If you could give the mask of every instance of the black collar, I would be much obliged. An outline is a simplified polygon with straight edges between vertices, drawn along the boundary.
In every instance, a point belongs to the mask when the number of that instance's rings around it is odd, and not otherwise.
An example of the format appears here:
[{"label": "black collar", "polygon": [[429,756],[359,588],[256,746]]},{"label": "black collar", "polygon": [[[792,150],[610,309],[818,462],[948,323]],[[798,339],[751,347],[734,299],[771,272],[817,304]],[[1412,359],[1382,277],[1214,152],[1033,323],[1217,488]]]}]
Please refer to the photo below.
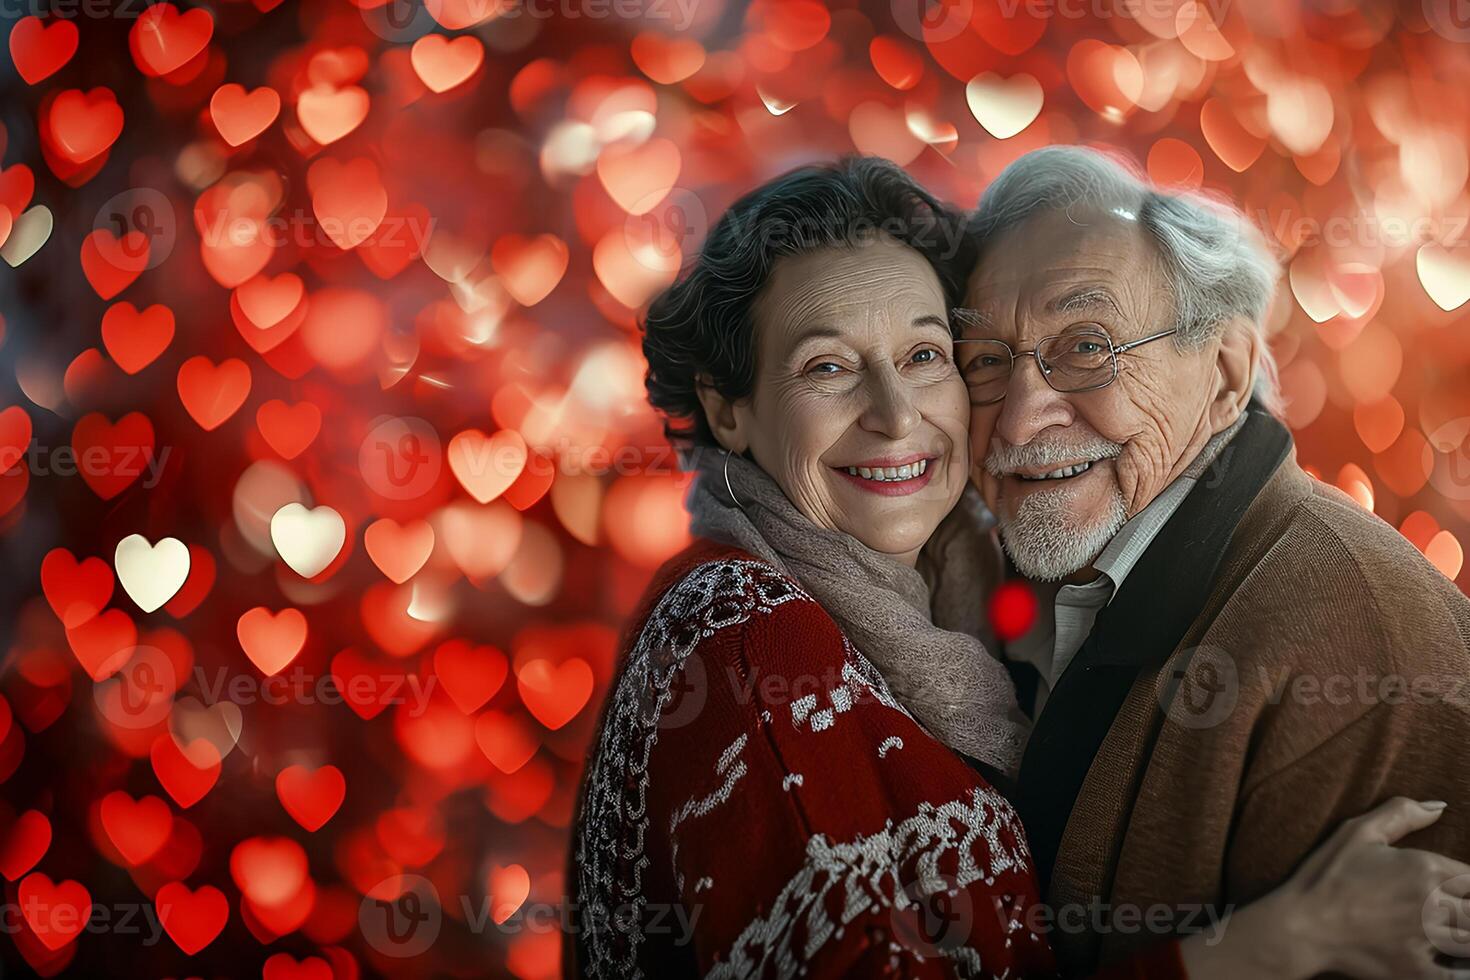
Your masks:
[{"label": "black collar", "polygon": [[1165,665],[1209,600],[1218,571],[1240,519],[1291,451],[1291,435],[1275,418],[1253,405],[1243,427],[1218,455],[1212,469],[1201,477],[1147,548],[1108,606],[1099,614],[1086,641],[1058,681],[1031,736],[1022,762],[1015,802],[1023,820],[1044,893],[1048,888],[1065,828],[1090,767],[1140,671]]},{"label": "black collar", "polygon": [[1222,448],[1213,465],[1199,480],[1142,555],[1111,602],[1099,613],[1088,641],[1099,648],[1093,664],[1156,667],[1165,663],[1205,604],[1213,588],[1215,576],[1239,521],[1292,448],[1291,436],[1281,423],[1264,411],[1251,410],[1237,436]]}]

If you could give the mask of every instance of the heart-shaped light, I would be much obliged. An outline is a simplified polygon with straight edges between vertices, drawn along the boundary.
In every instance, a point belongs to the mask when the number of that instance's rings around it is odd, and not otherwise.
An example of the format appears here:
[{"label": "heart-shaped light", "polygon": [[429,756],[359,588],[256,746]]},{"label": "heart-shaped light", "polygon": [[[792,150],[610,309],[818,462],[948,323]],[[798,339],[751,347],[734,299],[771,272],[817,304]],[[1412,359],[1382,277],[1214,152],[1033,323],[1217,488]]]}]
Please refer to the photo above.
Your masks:
[{"label": "heart-shaped light", "polygon": [[167,841],[173,822],[173,814],[164,800],[155,796],[144,796],[136,800],[124,791],[118,790],[105,795],[100,805],[100,819],[107,836],[129,864],[134,866],[142,864],[159,852]]},{"label": "heart-shaped light", "polygon": [[229,912],[228,900],[220,890],[210,885],[203,885],[193,892],[181,882],[171,882],[159,888],[154,899],[159,922],[164,930],[184,954],[192,956],[205,948],[219,935],[228,920]]},{"label": "heart-shaped light", "polygon": [[966,98],[971,112],[984,129],[997,139],[1007,139],[1025,130],[1039,116],[1044,100],[1044,92],[1039,82],[1030,74],[1020,73],[1007,78],[992,72],[986,72],[972,78],[966,85]]},{"label": "heart-shaped light", "polygon": [[76,52],[79,39],[78,27],[73,19],[53,18],[43,21],[40,17],[32,15],[18,20],[10,32],[9,47],[17,72],[28,85],[34,85],[63,68]]},{"label": "heart-shaped light", "polygon": [[50,846],[52,839],[52,830],[50,822],[44,814],[36,810],[28,810],[8,825],[4,834],[0,836],[0,874],[10,881],[16,881],[39,862]]},{"label": "heart-shaped light", "polygon": [[671,85],[681,82],[698,72],[706,62],[706,49],[697,41],[690,38],[676,38],[656,29],[641,32],[633,38],[629,51],[634,62],[643,73],[660,84]]},{"label": "heart-shaped light", "polygon": [[579,657],[573,657],[555,665],[543,658],[532,659],[522,666],[517,673],[518,690],[527,707],[543,725],[553,730],[563,727],[585,707],[591,695],[593,687],[593,676],[589,664]]},{"label": "heart-shaped light", "polygon": [[1439,307],[1447,312],[1456,310],[1470,300],[1470,248],[1461,247],[1451,250],[1438,243],[1431,242],[1420,247],[1416,254],[1416,266],[1419,278],[1426,292]]},{"label": "heart-shaped light", "polygon": [[503,652],[490,645],[476,646],[464,640],[452,640],[439,646],[434,653],[434,672],[457,707],[466,714],[471,714],[486,704],[502,686],[508,674],[508,662]]},{"label": "heart-shaped light", "polygon": [[636,309],[676,279],[681,263],[681,255],[678,249],[669,250],[658,239],[656,233],[640,228],[626,228],[609,230],[597,243],[593,251],[593,266],[599,282],[617,301],[630,309]]},{"label": "heart-shaped light", "polygon": [[137,642],[136,624],[121,609],[109,609],[74,627],[66,628],[67,642],[76,657],[93,681],[101,681],[122,668],[131,658]]},{"label": "heart-shaped light", "polygon": [[1267,137],[1251,132],[1241,123],[1226,101],[1216,97],[1206,101],[1200,108],[1200,128],[1205,140],[1220,159],[1236,173],[1244,172],[1260,157],[1267,144]]},{"label": "heart-shaped light", "polygon": [[272,516],[270,527],[272,541],[283,561],[304,578],[313,578],[331,565],[341,551],[346,539],[346,525],[340,514],[330,506],[322,505],[310,509],[294,501],[282,507]]},{"label": "heart-shaped light", "polygon": [[21,880],[17,892],[19,909],[33,935],[50,951],[60,950],[75,939],[90,919],[92,907],[91,896],[87,889],[77,881],[67,880],[56,884],[46,875],[36,872]]},{"label": "heart-shaped light", "polygon": [[105,607],[112,595],[115,581],[111,569],[99,558],[91,557],[79,562],[66,548],[58,548],[48,552],[41,565],[40,579],[43,591],[52,609],[66,627],[78,626],[92,618]]},{"label": "heart-shaped light", "polygon": [[524,467],[527,459],[527,446],[520,433],[512,429],[501,430],[490,436],[477,429],[468,429],[455,435],[450,441],[447,454],[450,467],[456,478],[469,494],[482,504],[492,501],[516,480]]},{"label": "heart-shaped light", "polygon": [[52,101],[48,119],[50,135],[58,151],[73,164],[83,164],[93,160],[108,150],[121,134],[124,123],[124,114],[112,91],[105,87],[97,87],[85,93],[75,89],[62,92]]},{"label": "heart-shaped light", "polygon": [[216,90],[210,101],[210,115],[222,138],[231,146],[239,146],[260,135],[273,123],[279,114],[281,103],[279,94],[272,88],[263,86],[249,92],[240,84],[228,83]]},{"label": "heart-shaped light", "polygon": [[285,459],[295,459],[317,438],[321,428],[322,418],[320,409],[313,402],[305,401],[292,405],[278,399],[273,399],[262,404],[257,411],[256,419],[258,428],[266,442]]},{"label": "heart-shaped light", "polygon": [[175,321],[172,309],[161,304],[155,304],[140,312],[130,302],[112,304],[104,315],[101,326],[101,337],[109,354],[122,370],[129,374],[136,374],[154,361],[166,349],[174,337]]},{"label": "heart-shaped light", "polygon": [[258,275],[237,287],[232,298],[238,303],[242,313],[256,329],[266,330],[277,325],[296,310],[305,296],[304,284],[300,277],[292,273],[286,272],[274,277]]},{"label": "heart-shaped light", "polygon": [[1133,111],[1143,90],[1143,72],[1137,58],[1129,49],[1112,45],[1095,39],[1088,38],[1075,43],[1068,53],[1066,64],[1067,76],[1078,96],[1094,111],[1109,119],[1121,120]]},{"label": "heart-shaped light", "polygon": [[1302,77],[1292,80],[1281,80],[1267,92],[1266,116],[1273,134],[1293,153],[1305,157],[1314,154],[1326,141],[1332,130],[1335,114],[1332,95],[1324,85],[1313,79]]},{"label": "heart-shaped light", "polygon": [[403,525],[390,518],[380,518],[366,529],[364,541],[365,549],[376,566],[393,582],[403,584],[421,569],[433,551],[435,538],[432,526],[423,520],[415,520]]},{"label": "heart-shaped light", "polygon": [[1288,280],[1293,293],[1302,309],[1315,323],[1323,323],[1337,316],[1342,310],[1332,292],[1319,258],[1313,252],[1303,251],[1294,258],[1288,270]]},{"label": "heart-shaped light", "polygon": [[497,925],[506,922],[524,903],[530,892],[530,877],[525,868],[519,864],[513,864],[506,866],[493,865],[487,876],[487,891],[491,900],[491,918]]},{"label": "heart-shaped light", "polygon": [[370,98],[365,90],[356,86],[347,86],[340,89],[319,85],[308,89],[299,96],[297,103],[297,116],[302,129],[319,144],[328,145],[346,136],[358,127],[366,117],[370,106]]},{"label": "heart-shaped light", "polygon": [[244,717],[239,705],[230,700],[219,700],[207,705],[193,695],[177,698],[168,719],[168,728],[175,741],[196,766],[203,769],[229,756],[237,746],[244,726]]},{"label": "heart-shaped light", "polygon": [[138,16],[129,33],[129,44],[134,60],[143,74],[150,76],[166,75],[182,67],[202,52],[212,36],[213,20],[208,10],[197,6],[182,14],[171,2],[147,6]]},{"label": "heart-shaped light", "polygon": [[445,545],[456,565],[471,579],[485,579],[502,571],[514,556],[522,533],[522,520],[518,512],[503,501],[495,501],[486,507],[467,501],[462,501],[444,508],[437,513],[440,525],[436,535]]},{"label": "heart-shaped light", "polygon": [[48,240],[53,229],[53,217],[51,211],[43,205],[37,205],[15,218],[9,235],[0,247],[0,256],[11,268],[17,268],[35,254]]},{"label": "heart-shaped light", "polygon": [[867,101],[855,106],[848,117],[849,134],[856,148],[864,154],[885,157],[902,166],[914,160],[927,144],[910,130],[906,117],[901,108],[891,107],[877,101]]},{"label": "heart-shaped light", "polygon": [[312,192],[313,209],[327,237],[344,250],[351,250],[364,241],[380,226],[387,212],[388,196],[381,182],[377,165],[371,158],[356,158],[344,164],[329,158],[320,159],[308,170],[308,183]]},{"label": "heart-shaped light", "polygon": [[664,138],[656,138],[635,146],[616,145],[605,148],[598,157],[596,167],[599,178],[610,196],[629,214],[643,214],[653,209],[672,189],[682,167],[682,157],[676,144]]},{"label": "heart-shaped light", "polygon": [[189,359],[180,367],[177,378],[177,388],[182,402],[191,417],[206,431],[212,431],[229,419],[240,407],[248,396],[251,386],[251,376],[248,364],[236,358],[229,358],[216,365],[205,356],[201,355]]},{"label": "heart-shaped light", "polygon": [[231,875],[244,894],[255,904],[267,907],[280,906],[295,897],[307,880],[307,860],[305,852],[294,840],[284,837],[253,837],[240,842],[231,853],[230,862]]},{"label": "heart-shaped light", "polygon": [[326,765],[314,770],[302,765],[294,765],[282,770],[276,777],[276,791],[282,805],[296,822],[309,832],[316,832],[336,813],[345,798],[346,784],[342,772],[336,766]]},{"label": "heart-shaped light", "polygon": [[83,272],[88,281],[103,300],[111,299],[135,281],[148,264],[151,248],[148,236],[140,230],[131,231],[120,237],[105,229],[97,229],[83,240],[80,257]]},{"label": "heart-shaped light", "polygon": [[555,235],[544,234],[532,239],[513,234],[504,236],[497,241],[491,253],[491,263],[505,288],[517,302],[526,307],[534,306],[551,293],[561,280],[568,266],[570,254],[568,245]]},{"label": "heart-shaped light", "polygon": [[132,412],[113,423],[100,413],[91,413],[81,418],[73,429],[71,445],[78,458],[101,461],[103,465],[89,465],[79,469],[83,480],[103,500],[111,500],[151,470],[155,441],[154,429],[148,417],[139,412]]},{"label": "heart-shaped light", "polygon": [[484,59],[484,47],[474,35],[463,35],[452,40],[440,34],[427,34],[412,45],[410,57],[414,70],[427,87],[435,93],[444,93],[464,83],[478,71]]},{"label": "heart-shaped light", "polygon": [[172,734],[166,732],[158,735],[151,745],[149,755],[153,769],[161,785],[178,806],[187,809],[202,799],[215,785],[221,769],[220,755],[209,741],[202,739],[189,743],[187,751],[180,747]]},{"label": "heart-shaped light", "polygon": [[114,563],[119,581],[127,593],[144,613],[149,613],[159,609],[180,590],[187,578],[190,566],[190,555],[188,547],[176,538],[166,536],[153,545],[142,534],[131,534],[121,540],[115,551]]},{"label": "heart-shaped light", "polygon": [[307,620],[298,609],[286,608],[274,614],[264,607],[255,607],[241,616],[237,623],[237,637],[242,648],[251,661],[265,676],[271,676],[283,669],[295,658],[304,645],[307,637]]},{"label": "heart-shaped light", "polygon": [[501,772],[509,774],[517,772],[533,758],[540,746],[540,742],[532,724],[520,716],[491,709],[483,712],[476,717],[474,728],[475,740],[485,757]]}]

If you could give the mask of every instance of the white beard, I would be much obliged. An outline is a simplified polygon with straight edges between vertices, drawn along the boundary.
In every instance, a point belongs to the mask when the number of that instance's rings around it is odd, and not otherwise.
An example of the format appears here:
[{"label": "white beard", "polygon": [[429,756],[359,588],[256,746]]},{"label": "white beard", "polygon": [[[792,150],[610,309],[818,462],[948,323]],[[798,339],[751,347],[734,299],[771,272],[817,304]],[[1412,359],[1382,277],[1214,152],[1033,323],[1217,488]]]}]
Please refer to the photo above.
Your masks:
[{"label": "white beard", "polygon": [[[1080,525],[1072,515],[1071,487],[1033,491],[1022,499],[1013,516],[999,516],[999,527],[1003,546],[1018,570],[1028,579],[1045,582],[1057,581],[1088,566],[1101,552],[1127,521],[1126,504],[1120,491],[1115,487],[1103,515]],[[1007,509],[1002,501],[999,509],[1003,512]]]}]

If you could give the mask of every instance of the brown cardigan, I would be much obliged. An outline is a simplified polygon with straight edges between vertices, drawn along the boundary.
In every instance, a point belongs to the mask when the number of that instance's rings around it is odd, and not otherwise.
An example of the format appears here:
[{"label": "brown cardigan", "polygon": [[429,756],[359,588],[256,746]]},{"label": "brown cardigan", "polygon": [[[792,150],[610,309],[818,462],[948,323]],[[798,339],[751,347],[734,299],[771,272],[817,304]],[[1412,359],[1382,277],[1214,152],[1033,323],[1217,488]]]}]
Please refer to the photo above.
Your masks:
[{"label": "brown cardigan", "polygon": [[[1108,963],[1156,938],[1148,928],[1129,928],[1127,908],[1161,907],[1181,932],[1208,924],[1190,907],[1197,903],[1225,912],[1281,883],[1305,855],[1343,821],[1394,795],[1448,801],[1448,811],[1435,826],[1402,842],[1470,861],[1470,768],[1462,754],[1470,744],[1470,601],[1393,528],[1301,470],[1284,428],[1254,411],[1222,480],[1237,499],[1186,502],[1149,549],[1167,548],[1145,572],[1146,555],[1115,599],[1114,637],[1133,634],[1142,653],[1123,642],[1112,658],[1085,647],[1071,697],[1059,702],[1064,676],[1041,721],[1021,772],[1021,799],[1031,799],[1033,813],[1074,796],[1071,787],[1056,793],[1054,773],[1081,757],[1074,802],[1052,853],[1041,860],[1052,911],[1105,904],[1118,916],[1111,926],[1053,930],[1053,945],[1071,971]],[[1075,736],[1092,725],[1101,743]],[[1182,534],[1192,521],[1212,528]],[[1150,643],[1172,656],[1148,656]],[[1192,593],[1189,578],[1205,578]],[[1158,600],[1149,614],[1149,588]]]}]

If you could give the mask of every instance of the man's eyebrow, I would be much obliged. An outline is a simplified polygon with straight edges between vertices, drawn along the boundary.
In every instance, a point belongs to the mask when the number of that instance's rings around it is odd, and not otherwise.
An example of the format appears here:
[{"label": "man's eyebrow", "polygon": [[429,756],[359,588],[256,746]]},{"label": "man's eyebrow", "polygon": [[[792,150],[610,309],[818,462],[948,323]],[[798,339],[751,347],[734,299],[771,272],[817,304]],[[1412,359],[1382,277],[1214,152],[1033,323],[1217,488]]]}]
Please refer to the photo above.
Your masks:
[{"label": "man's eyebrow", "polygon": [[955,307],[950,312],[951,317],[962,329],[987,330],[992,329],[992,322],[988,314],[980,310],[966,307]]},{"label": "man's eyebrow", "polygon": [[1068,291],[1050,301],[1047,305],[1047,311],[1054,313],[1072,313],[1089,310],[1102,310],[1121,318],[1122,314],[1117,303],[1112,294],[1107,288],[1097,285],[1084,285]]}]

